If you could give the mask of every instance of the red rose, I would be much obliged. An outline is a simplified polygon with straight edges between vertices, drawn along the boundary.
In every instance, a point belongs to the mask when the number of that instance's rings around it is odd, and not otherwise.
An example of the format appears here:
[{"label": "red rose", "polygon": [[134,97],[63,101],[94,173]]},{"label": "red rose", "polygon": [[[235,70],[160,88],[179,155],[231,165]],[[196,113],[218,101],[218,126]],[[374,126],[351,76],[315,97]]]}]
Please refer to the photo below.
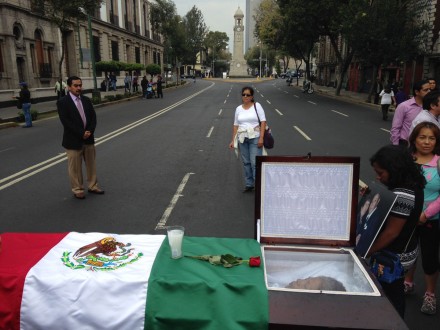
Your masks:
[{"label": "red rose", "polygon": [[256,256],[258,257],[250,257],[249,262],[249,266],[252,267],[259,267],[261,263],[260,256]]}]

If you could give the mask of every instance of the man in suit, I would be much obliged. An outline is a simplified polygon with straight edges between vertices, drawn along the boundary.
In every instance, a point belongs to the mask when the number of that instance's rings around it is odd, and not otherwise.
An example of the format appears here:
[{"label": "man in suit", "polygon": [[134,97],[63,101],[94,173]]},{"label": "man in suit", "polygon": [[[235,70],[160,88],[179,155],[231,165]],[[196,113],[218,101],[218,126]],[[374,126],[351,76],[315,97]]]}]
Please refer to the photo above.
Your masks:
[{"label": "man in suit", "polygon": [[85,96],[81,96],[82,88],[82,79],[76,76],[68,77],[67,84],[69,91],[67,95],[60,99],[57,103],[58,114],[64,128],[63,139],[62,144],[66,151],[68,162],[68,172],[72,190],[75,198],[80,199],[85,199],[83,184],[82,165],[83,158],[86,166],[88,186],[88,192],[96,194],[104,194],[104,190],[100,189],[97,182],[95,157],[94,132],[97,124],[95,111],[91,100]]}]

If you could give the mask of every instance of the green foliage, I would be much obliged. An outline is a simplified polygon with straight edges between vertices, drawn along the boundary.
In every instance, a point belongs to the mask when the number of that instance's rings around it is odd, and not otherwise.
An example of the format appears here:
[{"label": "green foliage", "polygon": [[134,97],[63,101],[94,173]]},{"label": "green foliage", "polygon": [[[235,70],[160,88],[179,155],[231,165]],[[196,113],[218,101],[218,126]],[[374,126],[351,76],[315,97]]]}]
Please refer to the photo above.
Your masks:
[{"label": "green foliage", "polygon": [[204,21],[203,15],[201,11],[194,5],[191,10],[185,15],[184,23],[186,35],[187,49],[187,56],[184,61],[196,65],[197,55],[202,49],[204,44],[204,40],[207,33],[208,29]]},{"label": "green foliage", "polygon": [[121,71],[124,65],[126,65],[121,62],[117,61],[98,61],[100,62],[96,62],[95,66],[97,71],[108,72],[112,72]]},{"label": "green foliage", "polygon": [[143,64],[137,63],[128,63],[123,65],[123,70],[126,71],[131,72],[129,73],[135,72],[139,72],[145,69],[145,66]]},{"label": "green foliage", "polygon": [[145,67],[145,70],[148,74],[153,75],[160,74],[161,72],[161,67],[159,65],[155,64],[150,64]]}]

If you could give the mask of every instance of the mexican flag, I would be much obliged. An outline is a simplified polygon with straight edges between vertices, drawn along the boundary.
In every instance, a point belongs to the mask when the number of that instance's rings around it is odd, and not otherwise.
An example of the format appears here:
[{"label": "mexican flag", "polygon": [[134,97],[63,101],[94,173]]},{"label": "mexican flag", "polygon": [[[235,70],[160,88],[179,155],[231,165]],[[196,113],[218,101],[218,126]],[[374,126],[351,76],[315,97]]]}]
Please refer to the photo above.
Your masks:
[{"label": "mexican flag", "polygon": [[[230,268],[212,265],[208,262],[190,258],[172,259],[166,235],[123,235],[100,233],[72,233],[40,234],[6,233],[1,235],[3,245],[0,254],[0,329],[11,330],[59,329],[67,330],[87,329],[141,330],[188,329],[267,329],[269,313],[267,290],[265,284],[263,267],[252,268],[244,264]],[[193,237],[184,236],[183,251],[187,256],[231,254],[245,258],[261,255],[260,245],[254,240],[247,239]]]},{"label": "mexican flag", "polygon": [[147,290],[149,275],[157,253],[165,237],[164,235],[122,235],[98,233],[80,233],[72,232],[56,234],[2,234],[2,250],[0,254],[0,329],[134,329],[144,329],[145,310],[147,299]]}]

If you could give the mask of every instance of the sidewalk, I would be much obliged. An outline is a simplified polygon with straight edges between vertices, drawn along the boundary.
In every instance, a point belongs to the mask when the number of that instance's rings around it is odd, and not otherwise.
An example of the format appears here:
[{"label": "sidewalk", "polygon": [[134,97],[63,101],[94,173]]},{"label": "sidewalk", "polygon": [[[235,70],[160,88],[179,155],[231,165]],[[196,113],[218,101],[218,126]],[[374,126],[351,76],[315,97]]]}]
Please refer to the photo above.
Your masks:
[{"label": "sidewalk", "polygon": [[[6,107],[0,108],[0,129],[10,127],[17,126],[25,123],[18,123],[17,120],[18,114],[22,111],[15,106]],[[56,104],[57,100],[55,98],[54,100],[36,103],[32,103],[31,108],[32,112],[34,110],[40,114],[53,112],[57,112]],[[106,95],[111,95],[124,94],[124,89],[120,89],[116,91],[101,92],[101,99],[104,99]],[[92,99],[92,92],[83,94]],[[103,105],[104,104],[95,105],[95,108]],[[139,95],[133,97],[141,97]]]}]

